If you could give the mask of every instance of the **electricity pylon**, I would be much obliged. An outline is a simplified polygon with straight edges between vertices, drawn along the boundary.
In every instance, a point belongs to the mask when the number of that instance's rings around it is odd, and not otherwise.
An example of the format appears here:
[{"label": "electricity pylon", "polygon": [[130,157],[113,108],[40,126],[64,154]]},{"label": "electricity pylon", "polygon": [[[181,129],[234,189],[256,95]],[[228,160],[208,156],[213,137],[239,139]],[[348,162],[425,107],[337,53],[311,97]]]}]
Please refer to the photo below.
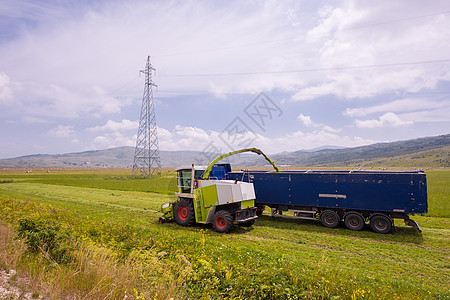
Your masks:
[{"label": "electricity pylon", "polygon": [[145,74],[145,82],[140,119],[136,143],[136,144],[132,174],[135,175],[147,176],[152,175],[161,175],[161,163],[157,133],[157,129],[152,87],[157,85],[152,80],[152,71],[156,71],[150,63],[150,56],[148,56],[145,69],[139,71]]}]

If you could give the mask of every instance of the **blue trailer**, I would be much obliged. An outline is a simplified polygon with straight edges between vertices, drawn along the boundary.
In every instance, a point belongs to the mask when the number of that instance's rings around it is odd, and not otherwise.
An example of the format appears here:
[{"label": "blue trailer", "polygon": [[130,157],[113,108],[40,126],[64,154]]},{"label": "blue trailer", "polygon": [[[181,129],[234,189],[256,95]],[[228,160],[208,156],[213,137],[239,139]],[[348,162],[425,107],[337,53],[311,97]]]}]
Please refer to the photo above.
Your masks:
[{"label": "blue trailer", "polygon": [[294,218],[320,220],[323,225],[330,228],[336,227],[343,221],[347,228],[353,230],[363,230],[367,221],[374,232],[381,233],[390,233],[394,226],[393,218],[403,219],[406,225],[412,226],[420,231],[418,224],[409,218],[409,214],[423,214],[428,212],[426,174],[422,171],[389,172],[385,171],[283,171],[277,173],[266,171],[254,171],[244,170],[240,172],[226,172],[226,179],[250,182],[254,185],[256,198],[255,203],[261,213],[267,206],[271,208],[272,216],[284,216],[289,215]]}]

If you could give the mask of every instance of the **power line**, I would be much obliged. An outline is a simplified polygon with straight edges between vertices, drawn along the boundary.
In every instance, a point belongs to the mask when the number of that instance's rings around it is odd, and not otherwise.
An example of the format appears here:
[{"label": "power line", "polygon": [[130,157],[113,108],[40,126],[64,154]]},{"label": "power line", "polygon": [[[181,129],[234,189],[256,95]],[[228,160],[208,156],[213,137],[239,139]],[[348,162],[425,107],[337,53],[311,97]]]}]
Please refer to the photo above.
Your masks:
[{"label": "power line", "polygon": [[222,73],[208,73],[200,74],[202,73],[192,74],[184,74],[160,75],[160,77],[219,77],[236,76],[259,75],[275,74],[296,73],[316,72],[327,71],[345,70],[358,69],[377,68],[386,67],[405,66],[412,65],[429,64],[440,63],[446,63],[450,62],[450,59],[443,59],[439,60],[420,61],[412,62],[393,63],[370,65],[352,66],[348,66],[328,68],[318,68],[304,69],[290,70],[270,71],[248,72]]},{"label": "power line", "polygon": [[[301,95],[310,96],[323,96],[327,95],[344,96],[391,96],[414,95],[443,95],[450,94],[450,91],[441,91],[437,92],[411,92],[389,93],[300,93]],[[158,93],[161,98],[165,95],[211,95],[215,92],[208,91],[192,90],[188,90],[166,91],[160,90]],[[223,92],[225,93],[220,93],[221,95],[232,96],[246,96],[254,93],[248,92]],[[267,92],[272,96],[280,96],[291,95],[297,92],[293,91],[287,91],[285,92],[273,92],[275,93]]]}]

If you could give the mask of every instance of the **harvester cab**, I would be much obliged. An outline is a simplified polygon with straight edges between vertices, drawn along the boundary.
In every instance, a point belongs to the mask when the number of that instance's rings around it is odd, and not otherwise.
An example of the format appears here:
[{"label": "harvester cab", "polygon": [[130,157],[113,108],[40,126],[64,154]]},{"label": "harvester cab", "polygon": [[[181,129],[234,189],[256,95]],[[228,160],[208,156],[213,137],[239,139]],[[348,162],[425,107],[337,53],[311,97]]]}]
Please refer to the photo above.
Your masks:
[{"label": "harvester cab", "polygon": [[201,177],[205,171],[206,167],[204,166],[195,166],[193,163],[192,167],[182,167],[175,170],[177,173],[177,182],[178,192],[175,194],[179,197],[184,195],[182,194],[188,194],[192,195],[194,189],[198,183],[198,181]]},{"label": "harvester cab", "polygon": [[251,226],[257,218],[255,203],[255,191],[252,183],[233,180],[227,180],[223,179],[224,175],[231,170],[230,164],[215,164],[220,160],[228,156],[239,153],[249,151],[264,155],[259,149],[253,148],[249,148],[228,153],[217,158],[210,163],[207,167],[197,166],[184,167],[176,169],[178,190],[174,195],[179,199],[176,202],[164,204],[161,209],[164,215],[160,219],[160,223],[174,219],[176,223],[183,226],[190,226],[195,223],[212,224],[215,230],[222,233],[230,232],[235,222],[242,226]]}]

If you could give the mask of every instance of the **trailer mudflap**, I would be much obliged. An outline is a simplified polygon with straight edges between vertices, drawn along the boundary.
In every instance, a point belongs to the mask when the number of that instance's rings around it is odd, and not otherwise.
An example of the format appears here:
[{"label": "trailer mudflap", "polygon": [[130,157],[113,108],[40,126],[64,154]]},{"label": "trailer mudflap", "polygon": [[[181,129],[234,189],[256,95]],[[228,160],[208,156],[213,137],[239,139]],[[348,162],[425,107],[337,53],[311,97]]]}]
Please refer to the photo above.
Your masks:
[{"label": "trailer mudflap", "polygon": [[236,211],[235,218],[236,222],[241,223],[242,223],[257,219],[258,217],[256,213],[257,212],[257,208],[256,207],[252,207],[252,208],[245,209]]},{"label": "trailer mudflap", "polygon": [[405,224],[405,225],[410,226],[416,229],[420,232],[422,232],[422,231],[420,227],[417,222],[416,222],[413,220],[408,218],[404,220]]}]

